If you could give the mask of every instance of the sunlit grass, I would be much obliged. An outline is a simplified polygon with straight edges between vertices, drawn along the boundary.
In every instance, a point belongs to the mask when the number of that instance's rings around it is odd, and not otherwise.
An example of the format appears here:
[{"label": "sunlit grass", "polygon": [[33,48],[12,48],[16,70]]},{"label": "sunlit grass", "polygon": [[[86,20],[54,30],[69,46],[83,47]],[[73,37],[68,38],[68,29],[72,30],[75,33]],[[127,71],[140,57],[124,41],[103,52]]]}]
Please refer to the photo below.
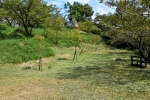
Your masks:
[{"label": "sunlit grass", "polygon": [[[149,100],[150,98],[150,67],[143,69],[136,67],[130,66],[130,56],[131,52],[126,50],[113,49],[113,50],[109,49],[107,46],[101,45],[96,46],[88,44],[84,44],[85,48],[84,52],[80,55],[79,55],[77,60],[72,61],[74,51],[73,47],[66,48],[64,47],[52,47],[52,48],[56,55],[53,57],[43,58],[43,66],[41,71],[38,70],[38,61],[31,61],[27,64],[16,64],[18,65],[11,64],[1,65],[0,70],[0,99],[5,100],[64,100]],[[78,48],[79,53],[81,49]],[[24,68],[28,66],[30,68]]]},{"label": "sunlit grass", "polygon": [[[23,29],[24,28],[19,27],[17,28],[13,27],[8,27],[2,35],[3,35],[3,39],[1,35],[2,41],[0,38],[0,52],[1,50],[0,57],[0,64],[13,63],[19,63],[26,62],[32,60],[39,59],[40,53],[42,52],[39,52],[41,48],[41,47],[38,45],[41,44],[43,47],[42,53],[42,57],[47,57],[55,55],[53,54],[55,53],[51,50],[51,46],[64,47],[70,47],[74,45],[74,40],[68,37],[67,33],[70,33],[74,30],[69,29],[64,27],[61,33],[60,31],[57,39],[56,36],[57,31],[54,31],[46,33],[48,36],[44,38],[42,42],[40,43],[37,40],[33,37],[25,37],[25,33]],[[90,34],[86,34],[82,33],[81,35],[87,39],[83,42],[94,44],[94,41],[95,35]],[[34,28],[33,31],[33,35],[37,34],[39,35],[43,35],[43,37],[45,33],[44,29],[36,28]],[[82,45],[79,42],[78,46]],[[56,42],[56,41],[58,41],[57,45]]]}]

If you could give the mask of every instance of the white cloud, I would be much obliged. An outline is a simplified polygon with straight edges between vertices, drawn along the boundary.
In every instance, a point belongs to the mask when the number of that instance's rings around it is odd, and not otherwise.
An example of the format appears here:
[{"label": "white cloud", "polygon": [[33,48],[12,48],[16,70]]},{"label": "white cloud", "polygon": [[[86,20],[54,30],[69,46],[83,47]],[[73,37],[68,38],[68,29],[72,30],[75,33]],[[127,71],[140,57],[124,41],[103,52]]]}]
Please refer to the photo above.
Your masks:
[{"label": "white cloud", "polygon": [[99,0],[95,1],[94,5],[95,5],[93,9],[95,14],[98,13],[105,14],[106,13],[106,9],[104,9],[103,4],[101,4],[97,1]]},{"label": "white cloud", "polygon": [[48,2],[48,5],[52,4],[58,6],[56,7],[61,7],[62,5],[62,3],[61,2],[51,1],[53,2]]},{"label": "white cloud", "polygon": [[107,6],[104,4],[102,4],[97,1],[98,2],[95,2],[94,6],[95,4],[94,9],[95,14],[96,13],[107,14],[110,12],[113,12],[111,13],[115,12],[115,9],[113,8],[111,8]]},{"label": "white cloud", "polygon": [[96,13],[106,14],[106,12],[103,8],[98,5],[97,5],[94,10],[95,14]]},{"label": "white cloud", "polygon": [[100,7],[96,7],[96,10],[94,10],[94,14],[93,14],[92,18],[93,20],[96,16],[96,13],[105,14],[108,12],[104,12],[106,11]]},{"label": "white cloud", "polygon": [[63,4],[61,2],[53,1],[50,3],[58,6],[61,6]]}]

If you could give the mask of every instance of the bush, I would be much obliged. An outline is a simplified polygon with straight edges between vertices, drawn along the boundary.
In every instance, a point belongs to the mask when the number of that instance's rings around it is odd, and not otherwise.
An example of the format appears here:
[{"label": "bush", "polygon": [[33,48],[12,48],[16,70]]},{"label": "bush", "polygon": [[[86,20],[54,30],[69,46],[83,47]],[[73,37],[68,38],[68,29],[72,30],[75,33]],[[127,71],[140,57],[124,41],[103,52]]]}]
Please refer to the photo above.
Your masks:
[{"label": "bush", "polygon": [[0,25],[0,36],[3,40],[7,35],[7,33],[6,35],[4,31],[7,30],[8,27],[7,24],[3,23],[1,24]]},{"label": "bush", "polygon": [[0,30],[6,30],[8,26],[6,25],[8,24],[3,23],[1,24],[0,25]]},{"label": "bush", "polygon": [[91,34],[92,33],[96,35],[100,35],[101,33],[101,29],[97,28],[95,28],[91,30]]},{"label": "bush", "polygon": [[26,33],[25,32],[23,28],[19,27],[15,29],[10,35],[10,37],[15,38],[25,38]]},{"label": "bush", "polygon": [[79,28],[81,30],[89,33],[90,31],[91,33],[91,29],[92,31],[94,27],[94,23],[89,20],[84,21],[86,22],[78,22]]},{"label": "bush", "polygon": [[[52,45],[63,46],[68,47],[73,46],[73,41],[70,37],[69,38],[67,33],[72,31],[71,30],[69,27],[69,29],[64,27],[62,33],[61,31],[57,32],[55,30],[51,30],[49,29],[45,30],[44,34],[43,34],[45,38],[46,42],[47,42]],[[57,37],[56,35],[57,33]]]},{"label": "bush", "polygon": [[95,35],[93,34],[87,34],[81,33],[81,36],[86,39],[85,40],[84,42],[87,43],[94,44],[95,42]]}]

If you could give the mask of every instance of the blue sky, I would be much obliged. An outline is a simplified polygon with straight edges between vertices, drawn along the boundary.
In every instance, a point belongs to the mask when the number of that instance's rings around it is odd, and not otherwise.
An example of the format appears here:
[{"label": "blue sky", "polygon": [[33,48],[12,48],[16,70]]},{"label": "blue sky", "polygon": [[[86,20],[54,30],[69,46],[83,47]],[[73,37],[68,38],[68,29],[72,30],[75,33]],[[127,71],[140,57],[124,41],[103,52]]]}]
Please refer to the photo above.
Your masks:
[{"label": "blue sky", "polygon": [[62,8],[64,7],[64,5],[67,1],[71,3],[71,4],[75,1],[77,1],[83,4],[86,3],[87,3],[93,8],[94,12],[93,18],[96,13],[106,14],[110,12],[114,12],[116,10],[114,9],[113,9],[104,5],[105,4],[101,4],[100,5],[99,0],[45,0],[46,2],[51,3],[57,5],[57,7]]}]

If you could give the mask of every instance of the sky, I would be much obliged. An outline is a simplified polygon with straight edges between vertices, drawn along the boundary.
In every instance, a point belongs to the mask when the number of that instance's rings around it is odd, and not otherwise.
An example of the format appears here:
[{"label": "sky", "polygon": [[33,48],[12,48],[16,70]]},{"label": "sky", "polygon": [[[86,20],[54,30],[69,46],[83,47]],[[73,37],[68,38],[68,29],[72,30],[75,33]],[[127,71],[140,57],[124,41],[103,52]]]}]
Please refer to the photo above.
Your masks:
[{"label": "sky", "polygon": [[115,9],[113,9],[109,7],[104,5],[105,4],[101,4],[100,5],[99,0],[43,0],[51,4],[53,4],[60,8],[64,8],[64,5],[66,2],[70,2],[71,4],[75,1],[76,1],[82,4],[88,3],[93,9],[94,11],[94,15],[92,17],[94,18],[96,13],[106,14],[110,12],[113,12],[111,13],[115,12]]}]

